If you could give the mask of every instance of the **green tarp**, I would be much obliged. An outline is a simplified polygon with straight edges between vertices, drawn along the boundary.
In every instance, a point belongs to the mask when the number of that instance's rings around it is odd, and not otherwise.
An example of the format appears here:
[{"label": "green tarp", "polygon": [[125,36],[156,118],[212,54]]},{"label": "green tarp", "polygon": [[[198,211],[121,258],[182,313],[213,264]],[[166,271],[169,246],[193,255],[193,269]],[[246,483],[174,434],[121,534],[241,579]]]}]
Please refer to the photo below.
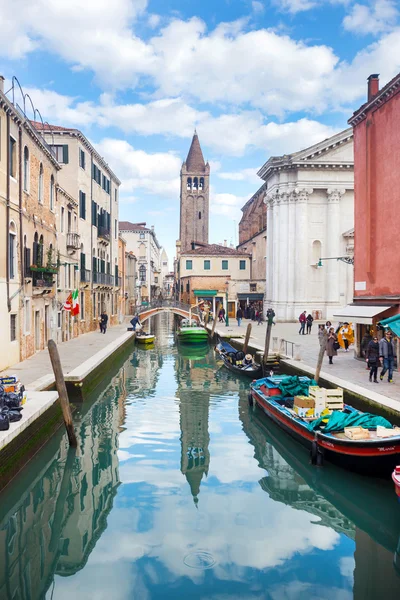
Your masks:
[{"label": "green tarp", "polygon": [[[327,417],[321,417],[315,421],[311,422],[307,426],[309,430],[314,431],[320,429],[325,433],[343,431],[345,427],[353,427],[360,426],[366,428],[375,428],[379,425],[388,428],[393,428],[392,424],[384,418],[379,416],[368,413],[353,412],[348,414],[340,411],[334,411]],[[328,419],[327,423],[325,423],[326,419]]]},{"label": "green tarp", "polygon": [[309,396],[309,386],[315,386],[318,384],[313,380],[301,381],[298,376],[286,376],[281,382],[278,387],[281,391],[283,396]]},{"label": "green tarp", "polygon": [[396,336],[400,336],[400,315],[396,315],[388,318],[380,321],[380,325],[386,328],[389,328]]}]

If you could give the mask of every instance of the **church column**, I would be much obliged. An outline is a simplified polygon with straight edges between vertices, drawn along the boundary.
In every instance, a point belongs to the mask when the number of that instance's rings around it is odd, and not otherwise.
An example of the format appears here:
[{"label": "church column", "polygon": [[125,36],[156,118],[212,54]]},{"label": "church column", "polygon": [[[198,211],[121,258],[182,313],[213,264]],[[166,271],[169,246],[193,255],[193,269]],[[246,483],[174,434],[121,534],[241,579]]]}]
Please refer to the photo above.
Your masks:
[{"label": "church column", "polygon": [[[267,206],[267,232],[266,255],[266,289],[265,296],[266,302],[269,306],[271,304],[273,296],[273,249],[273,203],[272,199],[266,196],[264,200]],[[267,305],[264,312],[270,307]]]},{"label": "church column", "polygon": [[288,266],[287,273],[288,271],[288,295],[287,293],[288,300],[287,313],[286,318],[290,320],[297,317],[293,313],[293,308],[295,300],[295,276],[297,260],[295,246],[296,225],[295,221],[296,217],[295,213],[296,207],[295,198],[296,200],[296,196],[292,191],[289,195],[288,212],[288,242],[287,246]]},{"label": "church column", "polygon": [[279,302],[277,314],[280,320],[287,320],[288,286],[288,212],[289,208],[288,203],[289,197],[286,191],[280,194],[279,225],[279,266],[277,274],[279,282]]},{"label": "church column", "polygon": [[[327,200],[328,204],[327,209],[326,251],[324,254],[327,258],[337,257],[341,255],[340,238],[340,199],[344,191],[336,189],[327,189]],[[330,304],[339,302],[339,270],[340,266],[339,261],[334,260],[330,260],[325,262],[326,270],[326,291],[327,311],[330,312],[329,305]]]},{"label": "church column", "polygon": [[[279,300],[279,224],[280,204],[280,200],[277,193],[272,200],[273,204],[273,262],[272,285],[272,300],[275,305]],[[277,307],[278,306],[274,306],[276,312]]]},{"label": "church column", "polygon": [[[296,222],[295,245],[296,264],[295,283],[295,297],[296,303],[295,312],[300,314],[300,310],[306,310],[305,304],[308,298],[307,292],[309,263],[308,250],[308,201],[309,195],[314,190],[300,189],[296,189]],[[297,318],[299,315],[295,313],[294,318]]]}]

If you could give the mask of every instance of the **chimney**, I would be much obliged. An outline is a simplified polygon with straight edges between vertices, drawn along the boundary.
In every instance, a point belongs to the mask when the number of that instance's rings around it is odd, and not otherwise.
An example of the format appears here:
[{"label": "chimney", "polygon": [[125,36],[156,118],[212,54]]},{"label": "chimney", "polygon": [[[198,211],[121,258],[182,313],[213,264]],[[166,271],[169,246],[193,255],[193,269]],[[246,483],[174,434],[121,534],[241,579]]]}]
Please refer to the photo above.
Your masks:
[{"label": "chimney", "polygon": [[3,93],[4,93],[4,83],[5,79],[1,74],[0,77],[0,92]]},{"label": "chimney", "polygon": [[152,224],[151,229],[154,233],[154,225],[153,226]]},{"label": "chimney", "polygon": [[224,245],[226,248],[227,244],[227,240],[224,240]]},{"label": "chimney", "polygon": [[371,74],[368,78],[368,102],[372,100],[372,99],[379,91],[379,74]]}]

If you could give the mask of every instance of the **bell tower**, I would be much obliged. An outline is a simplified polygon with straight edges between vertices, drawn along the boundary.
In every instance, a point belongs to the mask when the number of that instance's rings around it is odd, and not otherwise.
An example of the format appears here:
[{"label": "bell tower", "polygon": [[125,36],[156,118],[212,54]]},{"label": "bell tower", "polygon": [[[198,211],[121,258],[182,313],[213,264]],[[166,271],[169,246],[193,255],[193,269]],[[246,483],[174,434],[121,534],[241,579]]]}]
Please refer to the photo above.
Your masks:
[{"label": "bell tower", "polygon": [[208,162],[205,164],[197,133],[195,130],[186,161],[182,163],[181,174],[180,207],[180,232],[181,252],[192,249],[192,242],[197,242],[208,243],[209,215],[209,182],[210,168]]}]

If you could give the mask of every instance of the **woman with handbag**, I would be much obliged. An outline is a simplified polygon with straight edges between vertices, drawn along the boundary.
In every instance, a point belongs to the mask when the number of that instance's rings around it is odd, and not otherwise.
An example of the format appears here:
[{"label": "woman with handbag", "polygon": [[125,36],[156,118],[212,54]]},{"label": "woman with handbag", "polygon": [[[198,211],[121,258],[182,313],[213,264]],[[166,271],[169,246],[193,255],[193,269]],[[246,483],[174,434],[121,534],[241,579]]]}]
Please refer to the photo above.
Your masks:
[{"label": "woman with handbag", "polygon": [[326,353],[329,358],[329,364],[333,364],[333,356],[337,356],[337,350],[340,346],[337,340],[337,336],[336,335],[333,326],[329,329],[326,347]]},{"label": "woman with handbag", "polygon": [[369,381],[372,382],[372,377],[374,377],[374,383],[378,383],[377,376],[377,370],[380,365],[379,350],[379,346],[378,339],[376,336],[369,342],[366,353],[366,358],[370,373],[369,377]]}]

